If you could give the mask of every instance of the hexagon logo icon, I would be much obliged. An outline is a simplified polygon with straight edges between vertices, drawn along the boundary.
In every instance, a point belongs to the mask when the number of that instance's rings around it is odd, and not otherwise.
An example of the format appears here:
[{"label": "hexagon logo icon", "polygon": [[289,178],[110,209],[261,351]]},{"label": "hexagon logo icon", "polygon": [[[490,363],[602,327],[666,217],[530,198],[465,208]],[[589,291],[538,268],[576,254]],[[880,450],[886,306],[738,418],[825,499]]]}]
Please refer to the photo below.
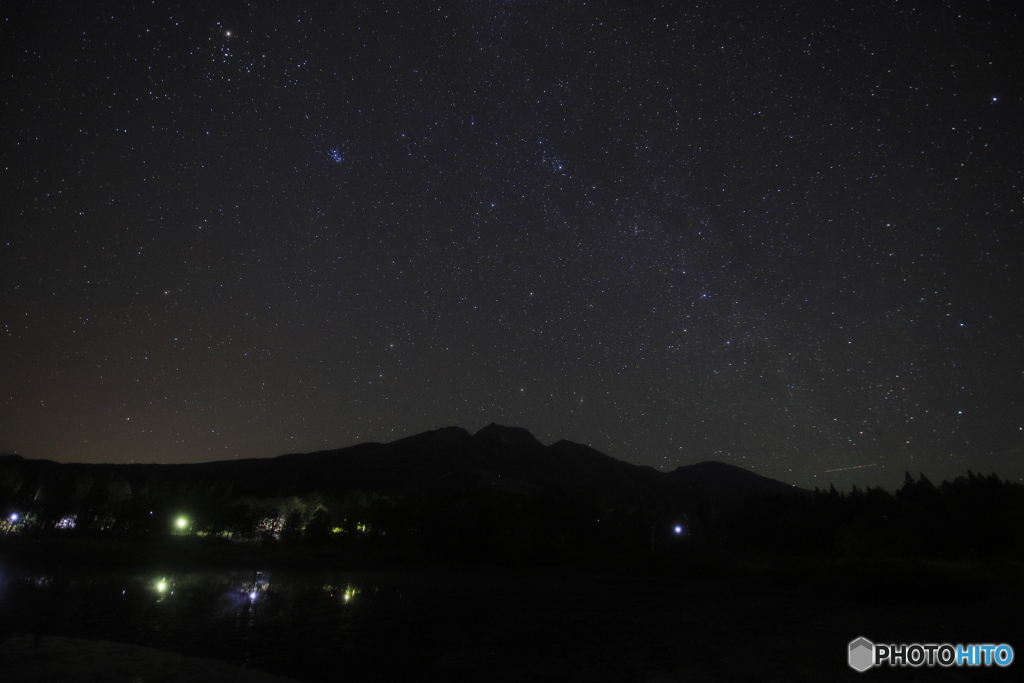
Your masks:
[{"label": "hexagon logo icon", "polygon": [[848,658],[849,666],[859,672],[863,672],[870,668],[874,663],[874,644],[862,636],[849,643]]}]

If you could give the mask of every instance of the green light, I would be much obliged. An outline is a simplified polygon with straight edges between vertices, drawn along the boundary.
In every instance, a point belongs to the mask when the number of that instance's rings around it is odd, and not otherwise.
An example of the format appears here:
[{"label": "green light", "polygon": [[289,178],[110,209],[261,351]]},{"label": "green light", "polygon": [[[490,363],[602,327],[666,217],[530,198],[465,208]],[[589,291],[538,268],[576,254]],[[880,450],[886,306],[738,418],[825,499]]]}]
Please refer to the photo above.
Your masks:
[{"label": "green light", "polygon": [[178,517],[175,523],[177,528],[184,530],[188,525],[188,519],[185,517]]},{"label": "green light", "polygon": [[156,584],[156,590],[161,593],[166,592],[168,585],[166,579],[160,579]]}]

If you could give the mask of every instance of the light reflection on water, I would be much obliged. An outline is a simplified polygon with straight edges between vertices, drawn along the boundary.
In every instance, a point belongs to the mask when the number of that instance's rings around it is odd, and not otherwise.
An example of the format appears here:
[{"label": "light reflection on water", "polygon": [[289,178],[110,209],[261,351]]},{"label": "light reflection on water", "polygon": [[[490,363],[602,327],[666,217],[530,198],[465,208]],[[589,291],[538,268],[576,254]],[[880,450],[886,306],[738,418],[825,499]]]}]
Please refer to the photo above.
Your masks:
[{"label": "light reflection on water", "polygon": [[0,633],[29,633],[130,643],[229,662],[310,682],[346,680],[489,680],[498,672],[520,672],[506,680],[638,681],[638,670],[650,671],[647,652],[669,652],[704,630],[687,630],[702,619],[694,616],[694,596],[712,604],[715,597],[693,592],[688,582],[551,574],[470,572],[442,568],[380,571],[151,571],[131,573],[61,567],[39,572],[0,567]]},{"label": "light reflection on water", "polygon": [[350,573],[300,573],[260,571],[148,572],[135,574],[64,571],[45,573],[0,570],[0,620],[9,634],[28,633],[128,642],[270,669],[278,662],[287,661],[306,648],[323,651],[352,652],[362,624],[370,615],[374,602],[401,601],[400,592],[383,588],[372,577]]}]

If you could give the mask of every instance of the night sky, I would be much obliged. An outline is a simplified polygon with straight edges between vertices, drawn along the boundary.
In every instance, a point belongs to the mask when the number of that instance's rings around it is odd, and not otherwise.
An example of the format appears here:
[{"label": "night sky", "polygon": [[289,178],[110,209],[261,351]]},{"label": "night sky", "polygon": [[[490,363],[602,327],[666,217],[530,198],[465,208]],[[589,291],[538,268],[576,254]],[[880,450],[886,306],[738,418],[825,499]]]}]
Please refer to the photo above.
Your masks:
[{"label": "night sky", "polygon": [[712,458],[802,486],[898,485],[905,469],[938,481],[972,470],[1024,477],[1024,299],[1021,3],[1007,1],[591,2],[473,0],[462,2],[217,2],[202,3],[5,3],[0,20],[0,451],[67,462],[192,462],[312,451],[396,438],[453,424],[475,431],[490,422],[525,427],[546,443],[570,438],[623,460],[666,470]]}]

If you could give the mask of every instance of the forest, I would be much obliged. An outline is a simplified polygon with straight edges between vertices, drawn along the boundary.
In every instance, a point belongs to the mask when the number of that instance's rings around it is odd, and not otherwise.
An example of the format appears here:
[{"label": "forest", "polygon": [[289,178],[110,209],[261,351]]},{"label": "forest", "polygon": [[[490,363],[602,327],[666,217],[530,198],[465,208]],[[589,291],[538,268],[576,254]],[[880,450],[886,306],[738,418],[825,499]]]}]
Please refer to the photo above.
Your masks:
[{"label": "forest", "polygon": [[971,472],[935,486],[922,474],[916,480],[907,472],[903,485],[892,494],[881,488],[775,492],[747,496],[741,503],[650,493],[634,500],[612,499],[586,490],[555,486],[529,493],[502,491],[417,491],[401,493],[358,489],[296,493],[237,491],[229,483],[129,482],[118,470],[26,467],[23,459],[9,456],[0,460],[0,539],[115,539],[127,542],[190,538],[192,542],[233,546],[302,545],[499,564],[592,564],[629,567],[660,565],[706,553],[825,558],[1024,559],[1024,486]]}]

